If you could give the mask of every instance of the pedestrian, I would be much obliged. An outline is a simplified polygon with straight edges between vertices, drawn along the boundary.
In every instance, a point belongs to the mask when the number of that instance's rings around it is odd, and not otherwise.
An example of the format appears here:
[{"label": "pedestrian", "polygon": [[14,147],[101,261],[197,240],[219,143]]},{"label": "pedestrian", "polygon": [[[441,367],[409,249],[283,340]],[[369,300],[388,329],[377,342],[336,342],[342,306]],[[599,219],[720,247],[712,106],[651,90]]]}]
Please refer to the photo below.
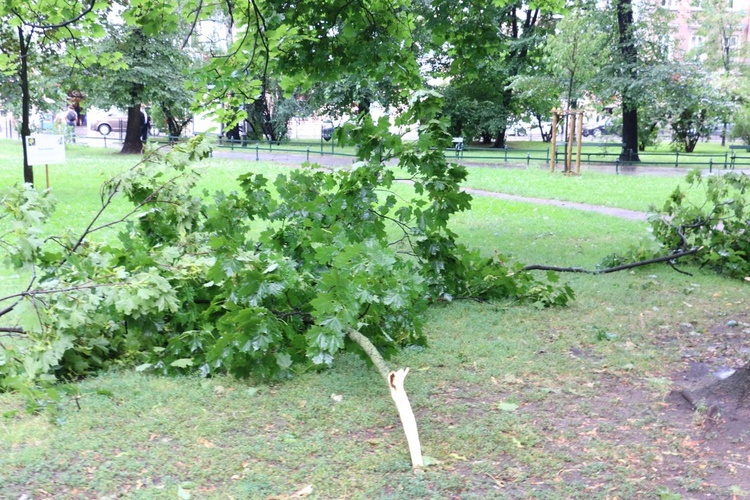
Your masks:
[{"label": "pedestrian", "polygon": [[147,141],[150,127],[151,127],[151,117],[148,115],[145,104],[141,103],[141,119],[140,123],[141,129],[141,141],[145,143]]},{"label": "pedestrian", "polygon": [[80,124],[83,126],[87,126],[87,112],[86,107],[87,106],[83,105],[81,107],[81,111],[79,117]]},{"label": "pedestrian", "polygon": [[69,105],[68,110],[65,116],[65,119],[67,127],[67,134],[68,132],[70,142],[76,143],[75,139],[76,135],[75,128],[78,118],[78,115],[74,109],[73,105]]}]

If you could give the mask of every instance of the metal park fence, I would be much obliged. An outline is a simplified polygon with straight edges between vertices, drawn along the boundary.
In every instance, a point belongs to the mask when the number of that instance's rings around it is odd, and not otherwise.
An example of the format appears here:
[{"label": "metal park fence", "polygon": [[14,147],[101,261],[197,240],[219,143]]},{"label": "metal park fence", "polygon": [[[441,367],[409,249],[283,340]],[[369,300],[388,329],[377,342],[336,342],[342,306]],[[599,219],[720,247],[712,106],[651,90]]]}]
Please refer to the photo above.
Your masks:
[{"label": "metal park fence", "polygon": [[[750,145],[731,145],[722,151],[713,153],[657,152],[638,152],[640,162],[634,162],[628,158],[621,158],[622,143],[616,142],[585,142],[581,144],[580,160],[582,164],[613,166],[616,173],[629,166],[684,169],[697,168],[710,170],[750,168]],[[266,154],[284,153],[303,156],[308,163],[321,156],[355,157],[354,148],[337,146],[334,141],[278,141],[235,139],[210,133],[209,137],[214,143],[214,149],[246,153],[256,160],[267,159]],[[447,158],[469,166],[474,165],[490,166],[495,165],[549,166],[552,159],[551,146],[540,146],[501,148],[472,146],[454,140],[453,146],[443,151]],[[111,134],[107,136],[90,133],[82,142],[91,145],[102,145],[108,147],[122,143],[125,134]],[[558,143],[555,149],[555,164],[562,165],[565,161],[565,143]],[[174,142],[185,139],[161,135],[148,138],[150,143]]]}]

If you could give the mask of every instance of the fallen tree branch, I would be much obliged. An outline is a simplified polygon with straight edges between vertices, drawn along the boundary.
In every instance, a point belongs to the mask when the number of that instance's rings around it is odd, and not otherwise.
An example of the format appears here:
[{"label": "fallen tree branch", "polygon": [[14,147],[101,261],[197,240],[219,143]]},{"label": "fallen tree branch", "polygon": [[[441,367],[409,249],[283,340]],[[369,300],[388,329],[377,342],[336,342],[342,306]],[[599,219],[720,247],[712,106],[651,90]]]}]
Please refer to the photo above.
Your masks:
[{"label": "fallen tree branch", "polygon": [[604,269],[592,270],[582,268],[539,265],[531,265],[524,267],[524,271],[537,270],[541,270],[562,272],[593,274],[604,274],[626,270],[651,264],[663,262],[670,262],[674,260],[685,256],[695,254],[704,247],[697,247],[692,249],[670,255],[622,265]]},{"label": "fallen tree branch", "polygon": [[368,338],[354,329],[349,329],[347,333],[349,338],[360,346],[372,361],[378,371],[385,380],[388,386],[399,413],[407,440],[413,468],[424,466],[416,420],[404,388],[404,380],[410,368],[391,371],[381,354]]}]

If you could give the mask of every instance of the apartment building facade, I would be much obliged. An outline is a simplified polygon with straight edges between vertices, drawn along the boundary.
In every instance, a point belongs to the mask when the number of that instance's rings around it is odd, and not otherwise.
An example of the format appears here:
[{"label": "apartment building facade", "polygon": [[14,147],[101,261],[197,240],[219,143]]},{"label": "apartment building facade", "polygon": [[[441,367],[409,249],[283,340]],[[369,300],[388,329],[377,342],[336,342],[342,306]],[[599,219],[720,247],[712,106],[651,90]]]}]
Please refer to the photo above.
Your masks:
[{"label": "apartment building facade", "polygon": [[708,41],[712,42],[711,50],[718,50],[730,55],[738,55],[740,48],[747,47],[750,40],[750,0],[658,0],[662,8],[668,9],[674,15],[671,23],[673,40],[675,44],[676,56],[681,58],[687,55],[700,53]]}]

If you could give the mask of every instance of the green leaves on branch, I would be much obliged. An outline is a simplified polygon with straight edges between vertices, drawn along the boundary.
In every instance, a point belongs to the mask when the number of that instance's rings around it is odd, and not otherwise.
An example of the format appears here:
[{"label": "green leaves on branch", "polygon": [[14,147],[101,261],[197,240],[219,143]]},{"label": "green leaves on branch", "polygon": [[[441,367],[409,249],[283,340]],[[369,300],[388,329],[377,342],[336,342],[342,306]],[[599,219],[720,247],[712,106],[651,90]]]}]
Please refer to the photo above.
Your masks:
[{"label": "green leaves on branch", "polygon": [[704,177],[698,169],[685,176],[689,187],[685,191],[678,186],[668,198],[660,210],[654,208],[650,220],[651,231],[658,245],[657,249],[643,245],[629,249],[623,254],[610,256],[600,266],[607,267],[652,259],[661,255],[673,255],[696,249],[694,254],[682,257],[682,261],[689,259],[696,264],[732,278],[750,280],[750,179],[745,173],[732,172]]},{"label": "green leaves on branch", "polygon": [[[187,164],[209,153],[199,137],[166,153],[154,152],[146,161],[103,185],[101,213],[81,235],[52,240],[35,237],[46,214],[46,201],[31,191],[10,196],[4,204],[17,219],[27,221],[25,232],[5,241],[15,259],[12,264],[34,266],[38,278],[10,309],[23,318],[15,332],[25,340],[5,349],[0,366],[0,383],[8,387],[76,376],[120,363],[168,374],[198,370],[204,375],[227,372],[240,377],[284,378],[306,369],[329,365],[343,349],[361,350],[346,337],[349,330],[360,331],[386,356],[407,344],[423,344],[422,314],[429,303],[459,298],[528,300],[540,306],[563,305],[573,296],[569,287],[556,285],[554,274],[545,283],[498,257],[485,258],[457,243],[448,223],[452,214],[469,208],[470,196],[458,189],[466,174],[464,167],[446,162],[441,152],[450,139],[442,122],[433,118],[440,105],[434,93],[418,94],[408,117],[420,123],[420,140],[410,144],[389,133],[387,121],[374,122],[366,115],[339,132],[339,138],[359,145],[359,161],[349,170],[326,172],[316,168],[303,168],[278,177],[272,185],[261,175],[247,174],[240,177],[241,192],[208,194],[195,193],[197,174]],[[103,224],[98,219],[119,192],[132,200],[134,209]],[[91,240],[91,233],[120,228],[101,243]],[[396,175],[405,172],[412,186],[396,185]],[[388,166],[393,159],[400,161],[397,168]]]},{"label": "green leaves on branch", "polygon": [[651,218],[650,222],[658,242],[671,251],[702,247],[702,251],[693,258],[702,266],[706,266],[732,278],[746,278],[750,276],[750,179],[745,173],[735,172],[704,177],[697,170],[688,174],[686,179],[691,190],[702,188],[703,192],[698,195],[700,200],[692,199],[678,188],[670,196],[659,214]]}]

